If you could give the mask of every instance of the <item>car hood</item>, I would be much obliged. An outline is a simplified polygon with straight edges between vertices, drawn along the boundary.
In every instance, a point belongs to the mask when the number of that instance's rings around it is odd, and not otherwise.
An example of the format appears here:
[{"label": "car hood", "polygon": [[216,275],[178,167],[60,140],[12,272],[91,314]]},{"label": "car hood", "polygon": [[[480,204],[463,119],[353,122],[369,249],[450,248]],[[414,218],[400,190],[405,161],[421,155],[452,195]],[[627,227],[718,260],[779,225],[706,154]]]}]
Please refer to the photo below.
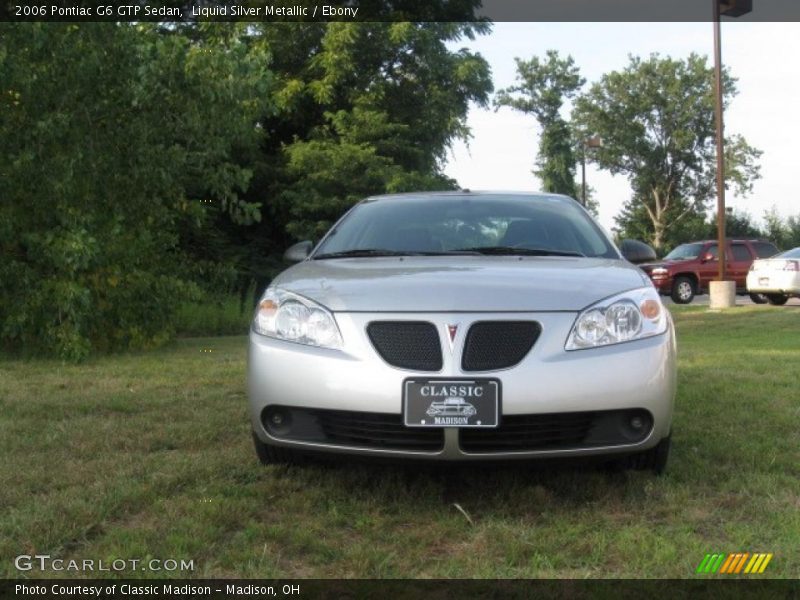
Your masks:
[{"label": "car hood", "polygon": [[661,262],[650,262],[646,263],[641,263],[636,266],[648,273],[654,269],[660,267],[666,267],[665,263]]},{"label": "car hood", "polygon": [[421,311],[429,312],[530,311],[577,311],[616,293],[650,284],[645,274],[635,266],[623,260],[562,257],[525,257],[450,256],[446,257],[397,257],[308,260],[285,271],[273,281],[272,285],[307,297],[336,312],[398,312]]},{"label": "car hood", "polygon": [[696,262],[696,259],[681,259],[679,260],[659,261],[641,264],[637,265],[644,270],[649,272],[656,268],[681,268],[687,264]]}]

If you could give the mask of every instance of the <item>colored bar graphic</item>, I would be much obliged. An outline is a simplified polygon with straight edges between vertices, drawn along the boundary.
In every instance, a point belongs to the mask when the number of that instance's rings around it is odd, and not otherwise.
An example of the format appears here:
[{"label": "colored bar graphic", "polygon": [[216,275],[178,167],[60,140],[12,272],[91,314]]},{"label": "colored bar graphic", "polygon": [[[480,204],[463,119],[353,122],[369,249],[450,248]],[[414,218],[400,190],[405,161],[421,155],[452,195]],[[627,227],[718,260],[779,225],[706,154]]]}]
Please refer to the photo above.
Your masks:
[{"label": "colored bar graphic", "polygon": [[712,555],[708,554],[707,553],[697,568],[696,573],[707,572],[708,566],[711,561],[711,559],[710,561]]},{"label": "colored bar graphic", "polygon": [[744,566],[745,563],[748,557],[750,556],[749,553],[744,553],[741,559],[738,563],[734,572],[737,574],[739,574]]},{"label": "colored bar graphic", "polygon": [[759,569],[758,573],[763,573],[766,568],[767,565],[770,561],[773,555],[772,553],[768,553],[765,558]]},{"label": "colored bar graphic", "polygon": [[696,573],[725,574],[752,574],[763,573],[767,565],[773,556],[773,553],[758,553],[740,552],[731,554],[706,554],[696,569]]},{"label": "colored bar graphic", "polygon": [[756,553],[757,554],[753,554],[744,571],[745,574],[749,574],[754,566],[758,560],[760,554]]},{"label": "colored bar graphic", "polygon": [[734,554],[728,555],[727,559],[724,563],[720,571],[722,573],[726,573],[738,555]]},{"label": "colored bar graphic", "polygon": [[716,573],[726,556],[725,554],[719,554],[717,559],[715,563],[713,563],[711,570],[712,573]]}]

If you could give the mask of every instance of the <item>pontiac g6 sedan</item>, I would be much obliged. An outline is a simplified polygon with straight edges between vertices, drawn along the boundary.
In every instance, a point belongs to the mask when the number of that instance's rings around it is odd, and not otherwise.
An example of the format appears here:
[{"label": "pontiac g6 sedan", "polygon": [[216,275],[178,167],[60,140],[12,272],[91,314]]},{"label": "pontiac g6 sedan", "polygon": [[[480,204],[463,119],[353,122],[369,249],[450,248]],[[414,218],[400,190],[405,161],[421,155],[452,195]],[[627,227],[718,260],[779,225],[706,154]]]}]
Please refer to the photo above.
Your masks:
[{"label": "pontiac g6 sedan", "polygon": [[248,374],[249,404],[256,451],[263,464],[288,461],[300,453],[326,453],[434,461],[474,461],[596,456],[634,468],[662,471],[668,458],[675,387],[676,349],[672,321],[646,273],[627,261],[586,211],[571,198],[545,194],[450,192],[379,196],[365,199],[349,211],[312,250],[312,242],[302,242],[287,250],[287,258],[300,262],[274,279],[257,306],[250,333]]}]

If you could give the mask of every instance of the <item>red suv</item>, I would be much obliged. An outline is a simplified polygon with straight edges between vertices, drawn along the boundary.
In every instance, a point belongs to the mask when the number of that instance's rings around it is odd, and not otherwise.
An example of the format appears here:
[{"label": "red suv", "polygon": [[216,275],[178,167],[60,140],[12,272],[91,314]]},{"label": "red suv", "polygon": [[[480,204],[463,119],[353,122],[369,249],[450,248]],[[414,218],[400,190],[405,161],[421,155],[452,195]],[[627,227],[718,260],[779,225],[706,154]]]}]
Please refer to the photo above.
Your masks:
[{"label": "red suv", "polygon": [[[690,303],[696,294],[706,293],[710,281],[718,278],[718,245],[716,240],[710,240],[683,244],[677,247],[659,262],[639,265],[649,276],[660,293],[671,297],[675,303],[683,304]],[[746,293],[746,277],[752,263],[756,258],[767,258],[778,253],[777,247],[770,242],[755,240],[729,240],[727,245],[726,264],[726,279],[736,281],[737,293]],[[758,294],[750,294],[754,302],[762,303],[767,300]]]}]

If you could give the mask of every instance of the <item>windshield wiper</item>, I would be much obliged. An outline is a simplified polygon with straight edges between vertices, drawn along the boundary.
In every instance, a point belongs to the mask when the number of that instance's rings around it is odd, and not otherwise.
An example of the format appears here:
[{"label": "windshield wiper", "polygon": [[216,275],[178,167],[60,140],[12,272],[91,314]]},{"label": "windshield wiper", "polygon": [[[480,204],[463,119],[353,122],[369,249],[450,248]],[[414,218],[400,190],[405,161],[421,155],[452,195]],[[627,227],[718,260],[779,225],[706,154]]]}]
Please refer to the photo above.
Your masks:
[{"label": "windshield wiper", "polygon": [[548,256],[564,256],[585,257],[585,255],[579,252],[550,250],[541,248],[533,248],[502,246],[489,246],[485,247],[475,247],[460,249],[459,252],[475,252],[487,255],[495,255]]}]

